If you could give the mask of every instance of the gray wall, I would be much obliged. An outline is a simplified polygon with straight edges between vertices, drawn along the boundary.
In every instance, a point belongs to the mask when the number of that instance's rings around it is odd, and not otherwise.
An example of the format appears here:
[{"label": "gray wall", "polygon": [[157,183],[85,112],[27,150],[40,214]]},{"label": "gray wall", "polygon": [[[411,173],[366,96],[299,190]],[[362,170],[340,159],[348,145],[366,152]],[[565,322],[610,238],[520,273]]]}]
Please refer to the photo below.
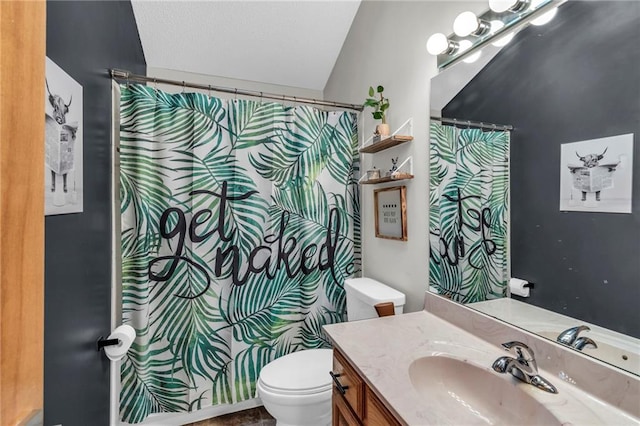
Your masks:
[{"label": "gray wall", "polygon": [[[542,27],[529,27],[523,31],[476,76],[443,110],[443,116],[513,125],[511,144],[511,232],[512,276],[525,279],[535,284],[531,297],[522,301],[640,338],[640,287],[638,283],[640,272],[640,83],[640,2],[602,1],[598,2],[573,2],[563,5],[552,23]],[[635,133],[632,214],[621,214],[559,211],[560,172],[560,144],[623,134]]]},{"label": "gray wall", "polygon": [[66,426],[108,425],[109,421],[109,363],[105,356],[94,349],[99,336],[110,333],[111,245],[110,165],[111,157],[111,81],[108,74],[108,68],[122,68],[144,75],[146,66],[130,2],[75,2],[47,1],[47,56],[84,87],[84,213],[47,217],[45,223],[45,358],[44,425],[62,424]]}]

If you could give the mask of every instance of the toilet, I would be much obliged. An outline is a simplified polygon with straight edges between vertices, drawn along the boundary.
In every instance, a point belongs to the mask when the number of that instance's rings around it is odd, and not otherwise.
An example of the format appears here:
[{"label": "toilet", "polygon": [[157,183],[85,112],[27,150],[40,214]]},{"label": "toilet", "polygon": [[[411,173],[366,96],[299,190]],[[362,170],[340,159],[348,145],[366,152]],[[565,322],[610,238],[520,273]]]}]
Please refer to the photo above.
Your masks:
[{"label": "toilet", "polygon": [[[257,386],[258,394],[265,408],[277,421],[277,426],[326,426],[331,424],[331,410],[332,380],[328,372],[332,369],[332,349],[311,349],[292,353],[274,360],[261,369]],[[370,278],[354,278],[345,280],[345,287],[347,303],[347,315],[348,321],[376,318],[377,314],[374,305],[384,302],[393,302],[395,314],[402,314],[406,295]]]}]

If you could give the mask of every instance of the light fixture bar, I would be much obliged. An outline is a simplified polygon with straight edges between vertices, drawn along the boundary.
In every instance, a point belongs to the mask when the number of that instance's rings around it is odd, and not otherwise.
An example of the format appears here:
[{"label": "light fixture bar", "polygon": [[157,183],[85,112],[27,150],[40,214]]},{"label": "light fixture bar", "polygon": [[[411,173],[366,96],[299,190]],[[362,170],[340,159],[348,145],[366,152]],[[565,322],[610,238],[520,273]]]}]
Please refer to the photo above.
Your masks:
[{"label": "light fixture bar", "polygon": [[[441,70],[454,65],[462,61],[470,56],[479,49],[490,43],[491,43],[512,32],[517,32],[532,21],[564,3],[568,0],[550,0],[545,4],[538,6],[535,10],[524,12],[520,14],[514,14],[515,18],[511,22],[506,22],[504,26],[493,33],[483,37],[481,37],[474,41],[472,46],[464,50],[459,50],[451,54],[441,54],[437,56],[438,68]],[[490,21],[495,18],[495,12],[489,10],[483,14],[478,18]],[[448,40],[455,42],[460,43],[460,38],[453,34],[448,37]],[[521,20],[518,16],[522,16]]]}]

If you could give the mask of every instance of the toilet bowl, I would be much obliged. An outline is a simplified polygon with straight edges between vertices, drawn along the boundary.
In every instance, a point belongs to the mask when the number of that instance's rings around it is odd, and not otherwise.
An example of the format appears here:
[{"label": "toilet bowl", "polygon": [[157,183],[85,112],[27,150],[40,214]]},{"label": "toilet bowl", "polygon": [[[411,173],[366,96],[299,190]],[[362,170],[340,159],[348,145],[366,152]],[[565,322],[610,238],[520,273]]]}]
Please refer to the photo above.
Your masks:
[{"label": "toilet bowl", "polygon": [[332,349],[313,349],[292,353],[272,361],[261,370],[257,386],[258,395],[261,399],[265,408],[277,421],[277,426],[328,426],[331,422],[331,403],[332,385],[329,373],[332,366]]},{"label": "toilet bowl", "polygon": [[[328,426],[331,422],[332,379],[329,373],[332,368],[332,349],[310,349],[286,355],[273,361],[262,368],[257,385],[257,390],[265,408],[277,421],[277,426]],[[347,315],[349,321],[376,318],[377,314],[374,305],[384,302],[394,302],[395,314],[402,314],[406,295],[370,278],[354,278],[345,280],[345,287],[347,303]]]}]

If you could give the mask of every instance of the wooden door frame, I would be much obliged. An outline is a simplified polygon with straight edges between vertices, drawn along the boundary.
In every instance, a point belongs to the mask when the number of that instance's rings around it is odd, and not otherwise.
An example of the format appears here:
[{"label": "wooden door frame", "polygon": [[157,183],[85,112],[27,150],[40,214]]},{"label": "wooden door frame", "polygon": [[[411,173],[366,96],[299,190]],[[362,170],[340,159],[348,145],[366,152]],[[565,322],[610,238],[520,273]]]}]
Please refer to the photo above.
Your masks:
[{"label": "wooden door frame", "polygon": [[0,401],[0,425],[21,424],[43,409],[44,285],[44,77],[45,73],[46,5],[44,1],[0,1]]}]

